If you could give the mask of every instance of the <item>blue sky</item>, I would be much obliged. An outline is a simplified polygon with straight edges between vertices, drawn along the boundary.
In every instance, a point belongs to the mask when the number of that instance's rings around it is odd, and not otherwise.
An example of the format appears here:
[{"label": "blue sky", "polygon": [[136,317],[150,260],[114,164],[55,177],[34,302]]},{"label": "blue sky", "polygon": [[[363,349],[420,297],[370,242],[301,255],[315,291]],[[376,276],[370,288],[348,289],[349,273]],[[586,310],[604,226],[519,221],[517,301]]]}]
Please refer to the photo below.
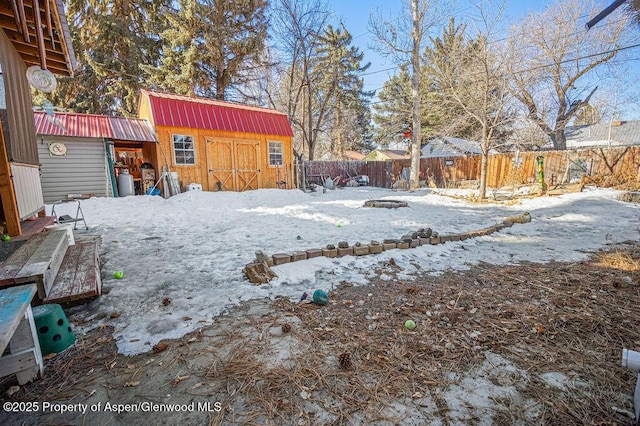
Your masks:
[{"label": "blue sky", "polygon": [[[371,62],[371,66],[365,78],[365,90],[376,90],[381,88],[384,82],[388,80],[394,73],[395,65],[390,60],[380,56],[371,46],[373,41],[367,27],[371,13],[380,14],[385,17],[396,14],[399,10],[402,0],[375,0],[367,1],[357,0],[353,1],[345,0],[328,0],[329,8],[333,11],[335,24],[341,20],[354,38],[354,43],[365,55],[364,63]],[[505,22],[516,20],[530,11],[543,10],[550,1],[544,0],[507,0]],[[456,5],[450,1],[452,11],[458,19],[462,20],[475,10],[470,0],[460,0]]]},{"label": "blue sky", "polygon": [[[334,14],[333,20],[336,25],[342,19],[348,31],[354,36],[354,43],[364,54],[364,63],[371,62],[371,67],[364,76],[365,82],[365,90],[380,90],[385,82],[394,74],[397,67],[391,60],[380,56],[372,47],[373,41],[367,27],[372,13],[380,14],[384,17],[397,14],[404,0],[373,0],[367,1],[357,0],[353,1],[345,0],[327,0],[330,8]],[[640,115],[640,108],[635,106],[640,104],[640,79],[632,76],[640,76],[640,49],[634,49],[627,52],[627,59],[619,59],[628,63],[628,68],[622,72],[626,75],[620,78],[618,85],[625,87],[623,95],[626,99],[615,113],[615,119],[638,119]],[[541,12],[549,5],[555,4],[555,0],[506,0],[504,21],[505,29],[511,23],[518,21],[529,12]],[[452,15],[460,22],[469,21],[472,14],[476,13],[477,9],[474,5],[480,0],[460,0],[456,3],[449,2]],[[607,83],[601,84],[597,96],[618,96],[607,94]],[[603,8],[610,4],[611,0],[600,0]],[[491,2],[495,6],[500,0],[483,0],[487,5]],[[442,26],[435,31],[441,31]]]}]

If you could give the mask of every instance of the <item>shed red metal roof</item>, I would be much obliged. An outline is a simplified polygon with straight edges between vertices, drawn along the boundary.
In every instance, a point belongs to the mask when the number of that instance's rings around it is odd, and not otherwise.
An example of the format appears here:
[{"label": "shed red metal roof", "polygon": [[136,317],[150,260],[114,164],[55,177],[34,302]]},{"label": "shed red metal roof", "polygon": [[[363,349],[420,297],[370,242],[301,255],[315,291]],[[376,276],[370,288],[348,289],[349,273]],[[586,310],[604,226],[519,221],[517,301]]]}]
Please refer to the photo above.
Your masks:
[{"label": "shed red metal roof", "polygon": [[293,132],[286,114],[274,110],[229,102],[203,98],[195,98],[143,90],[142,94],[148,97],[154,125],[159,126],[164,126],[220,130],[293,137]]},{"label": "shed red metal roof", "polygon": [[104,138],[127,141],[158,142],[147,120],[115,117],[99,115],[72,113],[57,113],[52,117],[43,112],[34,112],[36,135],[66,136],[71,137]]}]

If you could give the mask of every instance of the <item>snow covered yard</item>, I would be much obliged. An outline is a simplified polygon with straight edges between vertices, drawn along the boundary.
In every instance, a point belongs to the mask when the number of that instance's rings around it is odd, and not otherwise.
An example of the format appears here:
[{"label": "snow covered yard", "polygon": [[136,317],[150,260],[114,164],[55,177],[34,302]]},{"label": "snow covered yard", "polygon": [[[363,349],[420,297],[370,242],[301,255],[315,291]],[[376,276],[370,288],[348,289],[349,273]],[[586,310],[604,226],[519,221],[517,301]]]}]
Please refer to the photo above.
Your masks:
[{"label": "snow covered yard", "polygon": [[[516,204],[476,204],[423,190],[410,193],[371,188],[348,188],[343,190],[308,194],[295,190],[262,190],[236,193],[187,192],[169,199],[147,196],[89,199],[82,205],[91,233],[102,235],[101,255],[104,295],[78,312],[90,329],[106,322],[114,327],[120,353],[131,354],[147,351],[161,339],[176,338],[212,322],[214,318],[231,307],[250,299],[283,296],[299,299],[305,290],[318,288],[330,291],[341,282],[365,283],[376,274],[373,268],[393,257],[407,278],[417,271],[431,273],[464,269],[480,261],[496,264],[520,262],[575,261],[583,259],[591,252],[611,243],[639,239],[640,211],[635,205],[616,201],[617,190],[591,190],[559,197],[527,198]],[[531,212],[532,223],[514,226],[489,236],[435,246],[423,246],[409,250],[394,250],[375,255],[329,259],[324,257],[273,267],[279,277],[265,286],[252,285],[243,277],[242,268],[255,258],[256,249],[270,254],[323,247],[343,241],[351,243],[400,237],[408,232],[429,227],[441,234],[470,231],[502,222],[505,216]],[[407,201],[409,208],[385,209],[363,207],[365,200],[386,198]],[[116,280],[112,273],[118,270],[124,272],[124,279]],[[162,303],[167,297],[172,301],[167,305]],[[115,311],[119,318],[110,318]]]},{"label": "snow covered yard", "polygon": [[[558,197],[523,198],[517,203],[475,203],[426,191],[398,192],[369,188],[352,188],[308,195],[299,191],[264,190],[242,193],[185,193],[167,200],[151,196],[86,200],[82,205],[92,234],[102,234],[101,256],[105,294],[93,303],[67,311],[80,332],[79,344],[48,362],[49,375],[14,395],[14,400],[27,400],[35,395],[69,404],[73,402],[130,404],[144,401],[172,404],[219,402],[221,410],[174,413],[106,412],[69,413],[65,415],[2,417],[0,423],[6,420],[129,424],[161,419],[169,424],[467,424],[628,423],[635,375],[619,366],[621,348],[640,349],[640,293],[640,212],[636,205],[617,201],[618,191],[594,189]],[[527,211],[533,220],[475,239],[359,257],[319,258],[273,267],[279,278],[259,287],[246,281],[240,272],[258,249],[270,254],[323,247],[327,244],[396,238],[426,226],[442,234],[478,230]],[[317,288],[330,291],[330,303],[322,306],[298,302],[303,291]],[[408,201],[409,208],[385,209],[362,207],[369,198]],[[594,253],[602,248],[620,250],[629,269]],[[406,318],[418,325],[412,332],[403,327]],[[123,280],[112,278],[115,270],[125,271]]]}]

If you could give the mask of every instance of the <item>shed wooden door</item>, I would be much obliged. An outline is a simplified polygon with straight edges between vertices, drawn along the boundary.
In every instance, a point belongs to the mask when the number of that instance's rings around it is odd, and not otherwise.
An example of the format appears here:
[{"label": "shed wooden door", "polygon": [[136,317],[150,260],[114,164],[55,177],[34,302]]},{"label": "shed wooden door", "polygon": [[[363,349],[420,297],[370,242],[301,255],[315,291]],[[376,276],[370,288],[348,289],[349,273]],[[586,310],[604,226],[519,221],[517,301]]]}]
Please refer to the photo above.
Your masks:
[{"label": "shed wooden door", "polygon": [[259,143],[251,141],[221,140],[215,139],[207,139],[208,186],[210,191],[242,191],[255,189],[259,189]]}]

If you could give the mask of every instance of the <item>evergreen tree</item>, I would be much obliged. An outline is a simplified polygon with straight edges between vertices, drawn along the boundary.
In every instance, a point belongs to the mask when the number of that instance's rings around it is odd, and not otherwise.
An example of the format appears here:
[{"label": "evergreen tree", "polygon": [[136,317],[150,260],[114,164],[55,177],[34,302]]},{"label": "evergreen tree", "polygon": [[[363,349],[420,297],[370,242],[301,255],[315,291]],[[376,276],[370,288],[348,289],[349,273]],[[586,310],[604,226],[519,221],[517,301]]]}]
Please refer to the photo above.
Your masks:
[{"label": "evergreen tree", "polygon": [[397,144],[404,138],[403,133],[411,131],[412,124],[411,81],[407,65],[400,67],[399,73],[393,76],[383,84],[383,87],[378,94],[379,102],[373,105],[373,121],[375,124],[375,131],[374,140],[381,148],[388,148],[390,145]]},{"label": "evergreen tree", "polygon": [[165,29],[159,34],[164,43],[161,62],[158,67],[143,67],[150,75],[149,82],[153,87],[189,96],[197,95],[225,99],[230,88],[245,83],[248,72],[264,50],[267,29],[266,0],[235,1],[231,0],[179,0],[173,8],[168,8],[165,17]]},{"label": "evergreen tree", "polygon": [[[340,29],[329,25],[320,37],[316,54],[316,65],[312,74],[312,81],[317,82],[316,89],[318,96],[318,107],[315,114],[318,119],[317,126],[328,126],[330,130],[329,150],[334,157],[342,157],[346,149],[352,149],[354,144],[368,145],[363,139],[367,133],[367,129],[362,121],[362,109],[373,94],[363,91],[363,80],[359,75],[368,69],[370,64],[361,65],[364,55],[352,44],[352,36],[342,24]],[[326,120],[322,117],[326,113]]]},{"label": "evergreen tree", "polygon": [[[157,11],[159,0],[72,0],[68,2],[67,13],[74,49],[78,57],[80,67],[72,78],[61,78],[58,90],[45,97],[55,105],[80,112],[110,114],[132,116],[136,115],[138,92],[144,79],[138,64],[150,63],[158,59],[158,41],[148,34],[153,32],[152,28],[158,16]],[[45,95],[38,95],[35,100],[35,104],[41,104]]]}]

